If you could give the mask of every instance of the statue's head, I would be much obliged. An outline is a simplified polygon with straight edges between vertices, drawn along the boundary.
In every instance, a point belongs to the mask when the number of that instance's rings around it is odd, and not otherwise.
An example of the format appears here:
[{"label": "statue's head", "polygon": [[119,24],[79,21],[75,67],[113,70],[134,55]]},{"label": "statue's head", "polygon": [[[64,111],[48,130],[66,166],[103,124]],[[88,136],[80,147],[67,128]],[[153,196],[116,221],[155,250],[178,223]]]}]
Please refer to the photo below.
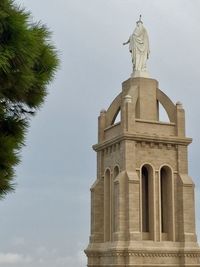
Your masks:
[{"label": "statue's head", "polygon": [[136,24],[137,27],[139,27],[143,26],[143,22],[139,21],[137,21]]},{"label": "statue's head", "polygon": [[136,22],[136,28],[138,32],[139,30],[139,32],[143,31],[144,25],[143,27],[143,22],[139,21]]}]

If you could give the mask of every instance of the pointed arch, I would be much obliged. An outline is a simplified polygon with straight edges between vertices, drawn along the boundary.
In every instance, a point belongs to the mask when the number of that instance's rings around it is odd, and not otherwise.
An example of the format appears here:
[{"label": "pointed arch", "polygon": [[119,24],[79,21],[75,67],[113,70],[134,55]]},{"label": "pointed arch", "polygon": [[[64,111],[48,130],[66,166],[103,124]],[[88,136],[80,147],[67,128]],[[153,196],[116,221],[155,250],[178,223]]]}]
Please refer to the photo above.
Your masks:
[{"label": "pointed arch", "polygon": [[141,168],[141,229],[143,233],[148,233],[147,239],[153,239],[154,229],[154,218],[153,213],[154,215],[154,197],[153,193],[154,177],[154,172],[153,167],[149,164],[144,164]]},{"label": "pointed arch", "polygon": [[141,175],[142,181],[141,180],[142,187],[142,232],[149,232],[149,174],[148,170],[146,166],[143,166],[142,169],[142,177]]},{"label": "pointed arch", "polygon": [[162,105],[166,111],[166,112],[168,115],[170,122],[175,123],[176,121],[176,107],[169,97],[163,92],[159,89],[157,89],[157,99]]},{"label": "pointed arch", "polygon": [[160,169],[160,223],[161,235],[163,240],[173,240],[174,231],[173,228],[173,177],[173,173],[171,167],[167,165],[163,165]]},{"label": "pointed arch", "polygon": [[115,179],[118,175],[120,171],[120,169],[118,165],[117,164],[114,168],[113,173],[113,178]]},{"label": "pointed arch", "polygon": [[170,121],[169,116],[166,110],[160,101],[159,103],[158,101],[158,120],[162,122],[166,122],[169,123]]},{"label": "pointed arch", "polygon": [[121,107],[119,107],[114,116],[111,122],[111,125],[118,123],[121,121]]},{"label": "pointed arch", "polygon": [[122,93],[120,93],[113,101],[109,107],[106,113],[106,127],[110,126],[116,117],[115,117],[119,110],[120,110],[121,102]]}]

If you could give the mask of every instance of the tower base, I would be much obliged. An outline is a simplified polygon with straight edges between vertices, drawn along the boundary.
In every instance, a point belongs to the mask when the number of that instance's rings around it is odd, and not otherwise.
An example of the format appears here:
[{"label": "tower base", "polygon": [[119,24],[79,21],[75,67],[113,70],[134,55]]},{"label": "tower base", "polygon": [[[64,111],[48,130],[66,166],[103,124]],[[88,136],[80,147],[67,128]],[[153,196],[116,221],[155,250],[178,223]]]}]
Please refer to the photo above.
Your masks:
[{"label": "tower base", "polygon": [[150,75],[148,71],[133,71],[132,75],[131,73],[131,78],[139,78],[137,77],[144,78],[150,78]]},{"label": "tower base", "polygon": [[123,248],[123,245],[119,243],[114,248],[113,243],[107,243],[107,250],[105,247],[105,243],[91,244],[89,246],[85,251],[88,258],[88,267],[125,267],[154,267],[158,266],[177,267],[196,267],[200,266],[200,250],[197,243],[192,243],[190,247],[183,247],[183,244],[178,242],[159,242],[152,244],[152,241],[145,241],[145,245],[138,247],[138,244],[131,243],[125,248]]}]

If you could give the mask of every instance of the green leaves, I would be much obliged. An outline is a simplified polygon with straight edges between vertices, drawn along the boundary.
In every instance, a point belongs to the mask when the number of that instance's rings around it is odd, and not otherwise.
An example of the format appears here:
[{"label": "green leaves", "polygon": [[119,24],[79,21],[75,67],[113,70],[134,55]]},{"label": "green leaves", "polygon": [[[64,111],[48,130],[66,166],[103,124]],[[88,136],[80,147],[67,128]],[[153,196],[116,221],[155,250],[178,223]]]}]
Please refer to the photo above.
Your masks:
[{"label": "green leaves", "polygon": [[50,42],[50,34],[47,28],[40,23],[33,23],[30,18],[30,14],[23,9],[15,5],[13,1],[9,0],[1,0],[0,3],[0,197],[3,196],[13,189],[12,181],[14,174],[13,167],[19,163],[19,151],[23,144],[25,133],[27,129],[30,116],[33,115],[43,102],[47,93],[47,86],[53,78],[58,65],[58,60],[56,51],[54,47]]}]

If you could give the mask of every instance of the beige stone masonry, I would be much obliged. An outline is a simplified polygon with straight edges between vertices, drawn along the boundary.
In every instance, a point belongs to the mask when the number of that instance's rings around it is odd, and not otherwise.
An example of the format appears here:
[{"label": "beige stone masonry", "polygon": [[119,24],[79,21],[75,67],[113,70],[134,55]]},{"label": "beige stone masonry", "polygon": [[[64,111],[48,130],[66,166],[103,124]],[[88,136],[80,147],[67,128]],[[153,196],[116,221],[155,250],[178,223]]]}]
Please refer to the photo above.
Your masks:
[{"label": "beige stone masonry", "polygon": [[[159,89],[158,82],[154,79],[138,77],[129,79],[122,83],[122,91],[113,101],[107,110],[102,110],[98,119],[98,142],[93,147],[97,154],[97,178],[91,189],[91,232],[89,245],[85,251],[88,258],[88,267],[118,267],[165,266],[170,267],[181,266],[200,266],[200,250],[197,242],[195,226],[194,191],[194,184],[188,173],[188,146],[193,140],[185,136],[185,113],[181,103],[174,104],[165,93]],[[163,106],[169,118],[168,122],[159,121],[159,105]],[[118,113],[121,117],[120,122],[114,123]]]}]

